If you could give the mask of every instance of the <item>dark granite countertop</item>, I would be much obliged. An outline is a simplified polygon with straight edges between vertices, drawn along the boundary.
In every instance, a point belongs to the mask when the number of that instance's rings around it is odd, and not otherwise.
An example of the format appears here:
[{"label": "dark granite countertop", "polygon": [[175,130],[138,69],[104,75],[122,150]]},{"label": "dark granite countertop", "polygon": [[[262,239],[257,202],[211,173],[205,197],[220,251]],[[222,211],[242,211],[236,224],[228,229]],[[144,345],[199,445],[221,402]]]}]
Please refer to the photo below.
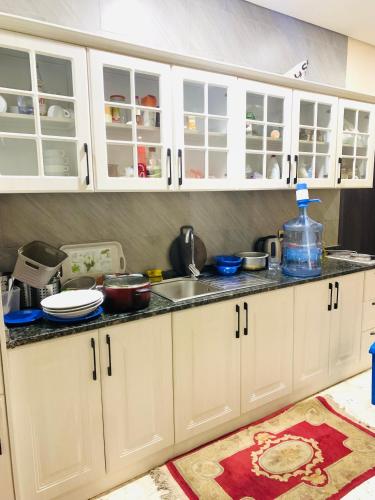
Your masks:
[{"label": "dark granite countertop", "polygon": [[[343,275],[362,271],[374,268],[374,265],[365,265],[330,259],[325,259],[321,276],[310,278],[292,278],[283,275],[279,272],[261,271],[252,274],[260,278],[266,278],[272,282],[235,290],[222,291],[214,295],[210,295],[175,303],[152,293],[150,305],[145,309],[132,313],[110,314],[104,313],[99,317],[90,321],[66,325],[54,324],[46,320],[42,320],[28,326],[7,328],[6,333],[6,344],[8,348],[12,348],[31,343],[101,328],[136,320],[216,302],[227,300],[252,294],[265,292],[289,286],[293,286],[309,282],[332,278]],[[223,276],[220,280],[226,280]]]}]

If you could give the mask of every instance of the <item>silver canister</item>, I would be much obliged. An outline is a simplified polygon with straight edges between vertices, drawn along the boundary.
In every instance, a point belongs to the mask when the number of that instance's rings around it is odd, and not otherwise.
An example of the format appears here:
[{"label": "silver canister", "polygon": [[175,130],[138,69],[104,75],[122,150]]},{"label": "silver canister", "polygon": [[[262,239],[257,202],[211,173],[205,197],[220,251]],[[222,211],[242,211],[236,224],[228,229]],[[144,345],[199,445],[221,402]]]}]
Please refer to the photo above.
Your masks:
[{"label": "silver canister", "polygon": [[33,307],[40,308],[40,302],[45,298],[52,295],[59,293],[61,288],[61,283],[59,277],[54,277],[51,282],[43,287],[37,288],[31,288],[32,303]]}]

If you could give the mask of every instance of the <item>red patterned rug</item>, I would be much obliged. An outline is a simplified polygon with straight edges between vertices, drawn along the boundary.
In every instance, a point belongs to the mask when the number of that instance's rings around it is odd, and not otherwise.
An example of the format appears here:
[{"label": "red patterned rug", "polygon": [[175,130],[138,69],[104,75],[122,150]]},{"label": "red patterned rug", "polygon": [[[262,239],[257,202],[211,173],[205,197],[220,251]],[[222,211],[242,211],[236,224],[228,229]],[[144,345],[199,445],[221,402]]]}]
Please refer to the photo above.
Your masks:
[{"label": "red patterned rug", "polygon": [[331,406],[324,397],[319,396],[298,403],[191,452],[168,462],[165,466],[152,471],[151,475],[160,490],[164,490],[163,498],[174,499],[206,499],[263,500],[286,499],[290,500],[340,498],[363,482],[375,475],[375,433],[354,421]]}]

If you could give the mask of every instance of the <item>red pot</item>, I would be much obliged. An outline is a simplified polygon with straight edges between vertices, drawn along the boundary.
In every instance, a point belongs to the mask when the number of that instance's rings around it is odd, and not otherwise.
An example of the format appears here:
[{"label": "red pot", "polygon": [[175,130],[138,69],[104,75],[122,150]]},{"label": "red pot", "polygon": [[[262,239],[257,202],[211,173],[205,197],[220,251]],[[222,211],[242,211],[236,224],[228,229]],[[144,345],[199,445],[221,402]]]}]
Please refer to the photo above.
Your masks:
[{"label": "red pot", "polygon": [[104,304],[105,309],[109,312],[114,312],[114,313],[135,311],[141,309],[146,308],[149,304],[151,296],[151,285],[147,278],[141,275],[128,275],[116,277],[108,278],[104,280],[102,291],[105,297]]}]

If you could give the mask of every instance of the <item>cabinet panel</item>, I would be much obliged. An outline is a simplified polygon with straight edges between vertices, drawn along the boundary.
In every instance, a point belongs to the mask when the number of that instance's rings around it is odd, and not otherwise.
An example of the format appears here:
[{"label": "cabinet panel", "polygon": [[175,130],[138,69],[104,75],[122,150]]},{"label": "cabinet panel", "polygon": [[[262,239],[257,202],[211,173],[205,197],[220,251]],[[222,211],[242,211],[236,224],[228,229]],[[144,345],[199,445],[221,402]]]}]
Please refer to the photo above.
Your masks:
[{"label": "cabinet panel", "polygon": [[181,190],[221,190],[237,188],[236,177],[236,165],[238,165],[238,133],[237,120],[238,116],[237,97],[237,79],[233,77],[195,70],[187,68],[172,67],[173,83],[173,101],[175,141],[175,162],[177,166],[178,185]]},{"label": "cabinet panel", "polygon": [[[243,413],[274,400],[291,392],[292,386],[293,338],[293,289],[289,288],[250,296],[244,301],[248,306],[248,326],[247,335],[241,335],[241,412]],[[246,327],[246,311],[244,311],[244,327]]]},{"label": "cabinet panel", "polygon": [[372,360],[372,356],[369,352],[370,347],[375,341],[375,328],[362,332],[361,337],[361,344],[360,365],[361,369],[365,370],[371,367]]},{"label": "cabinet panel", "polygon": [[300,182],[306,182],[310,188],[317,187],[334,187],[335,183],[336,167],[337,110],[338,106],[338,98],[329,96],[299,91],[293,91],[293,125],[292,152],[294,163],[294,176],[293,183]]},{"label": "cabinet panel", "polygon": [[172,139],[170,69],[168,65],[90,49],[89,53],[90,71],[92,122],[93,128],[96,180],[96,189],[102,191],[128,191],[167,190],[173,183],[172,160]]},{"label": "cabinet panel", "polygon": [[174,443],[173,420],[172,354],[171,316],[168,314],[100,330],[101,361],[106,458],[107,471],[109,471],[136,461]]},{"label": "cabinet panel", "polygon": [[[10,386],[12,390],[10,405],[10,415],[13,425],[14,452],[17,482],[16,486],[17,498],[24,500],[56,498],[90,482],[105,473],[104,460],[103,428],[100,383],[100,373],[97,371],[97,380],[93,380],[94,362],[93,340],[98,349],[98,332],[89,333],[30,345],[9,351]],[[99,358],[96,352],[96,363],[99,367]]]},{"label": "cabinet panel", "polygon": [[241,153],[239,187],[245,189],[270,189],[290,187],[291,183],[290,160],[291,138],[292,98],[292,90],[284,88],[246,80],[239,80],[240,113],[236,120],[240,125]]},{"label": "cabinet panel", "polygon": [[330,358],[330,372],[334,380],[353,374],[358,370],[360,355],[361,338],[362,306],[364,273],[358,273],[341,277],[335,281],[334,303],[337,305],[332,316]]},{"label": "cabinet panel", "polygon": [[364,273],[365,276],[364,281],[364,294],[363,299],[365,302],[373,300],[375,301],[375,270],[369,270]]},{"label": "cabinet panel", "polygon": [[227,301],[178,312],[172,314],[173,340],[175,425],[175,437],[178,442],[215,427],[222,423],[237,417],[240,413],[240,338],[235,336],[238,329],[238,317],[236,310],[237,301]]},{"label": "cabinet panel", "polygon": [[295,287],[294,292],[295,301],[294,310],[294,388],[297,389],[311,385],[314,387],[323,387],[327,382],[329,370],[329,348],[330,330],[332,311],[328,311],[328,306],[331,302],[331,293],[329,285],[333,287],[332,282],[325,280]]},{"label": "cabinet panel", "polygon": [[6,500],[14,500],[14,495],[12,477],[8,432],[6,416],[5,400],[4,396],[0,396],[0,444],[1,448],[0,459],[0,498]]},{"label": "cabinet panel", "polygon": [[375,138],[374,121],[374,105],[342,99],[339,99],[339,105],[337,155],[339,161],[337,169],[336,184],[337,187],[365,187],[369,188],[373,186],[374,143]]},{"label": "cabinet panel", "polygon": [[366,302],[363,302],[363,307],[362,330],[369,330],[367,329],[375,328],[375,300],[371,300]]},{"label": "cabinet panel", "polygon": [[0,116],[0,155],[2,159],[0,171],[2,177],[1,192],[66,191],[93,191],[91,164],[90,123],[86,70],[81,70],[87,66],[85,49],[36,38],[0,32],[0,66],[4,69],[0,84],[3,88],[1,93],[2,101]]}]

